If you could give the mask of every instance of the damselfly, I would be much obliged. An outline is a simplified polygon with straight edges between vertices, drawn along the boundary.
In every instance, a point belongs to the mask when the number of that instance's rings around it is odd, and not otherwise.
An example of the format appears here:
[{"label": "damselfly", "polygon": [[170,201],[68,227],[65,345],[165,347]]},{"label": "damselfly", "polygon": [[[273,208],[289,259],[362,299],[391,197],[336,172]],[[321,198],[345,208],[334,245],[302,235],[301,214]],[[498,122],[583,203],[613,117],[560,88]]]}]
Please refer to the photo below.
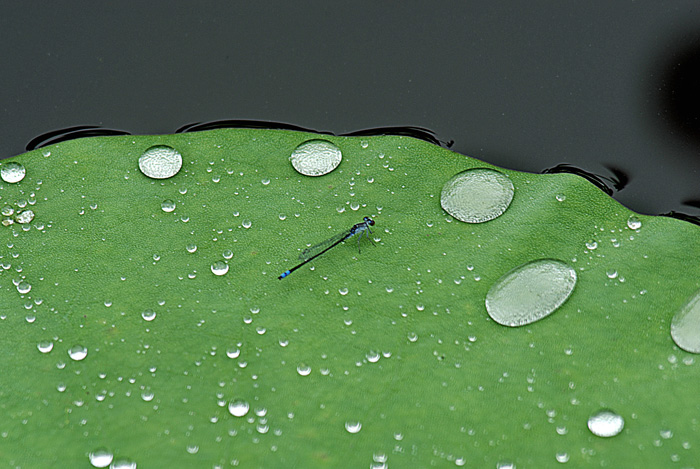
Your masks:
[{"label": "damselfly", "polygon": [[370,227],[376,223],[369,217],[364,217],[363,222],[353,225],[350,229],[340,233],[318,244],[305,249],[300,253],[299,258],[302,262],[294,267],[281,274],[277,279],[283,279],[302,266],[353,236],[358,235],[358,252],[360,249],[360,244],[363,234],[374,244],[369,235],[372,233]]}]

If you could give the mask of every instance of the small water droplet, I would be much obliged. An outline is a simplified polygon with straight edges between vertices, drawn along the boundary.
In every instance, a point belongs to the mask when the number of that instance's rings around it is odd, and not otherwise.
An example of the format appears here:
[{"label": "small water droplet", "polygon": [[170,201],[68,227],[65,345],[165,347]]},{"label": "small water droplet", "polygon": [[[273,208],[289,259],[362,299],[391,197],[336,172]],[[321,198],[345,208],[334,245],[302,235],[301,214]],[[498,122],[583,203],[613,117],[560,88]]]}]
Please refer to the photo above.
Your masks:
[{"label": "small water droplet", "polygon": [[349,421],[345,422],[345,428],[349,433],[354,434],[358,433],[361,429],[362,428],[362,424],[358,421]]},{"label": "small water droplet", "polygon": [[410,342],[415,342],[418,340],[418,336],[415,332],[412,332],[408,333],[407,337]]},{"label": "small water droplet", "polygon": [[21,281],[18,285],[17,283],[17,289],[20,294],[25,294],[30,292],[32,287],[29,283],[25,281]]},{"label": "small water droplet", "polygon": [[83,360],[87,355],[88,351],[87,348],[81,345],[76,345],[67,351],[69,355],[72,360],[79,361]]},{"label": "small water droplet", "polygon": [[611,437],[619,434],[624,429],[624,420],[621,416],[610,410],[602,410],[592,415],[588,420],[588,429],[595,435],[601,437]]},{"label": "small water droplet", "polygon": [[232,258],[234,254],[232,251],[227,249],[223,253],[223,257],[228,260]]},{"label": "small water droplet", "polygon": [[0,168],[0,176],[2,180],[8,183],[16,183],[21,181],[25,177],[26,173],[26,169],[22,164],[15,162],[10,162],[2,164]]},{"label": "small water droplet", "polygon": [[618,273],[616,270],[612,269],[606,271],[606,276],[610,279],[614,279],[618,277]]},{"label": "small water droplet", "polygon": [[677,346],[686,351],[692,353],[700,354],[700,291],[697,291],[691,298],[672,319],[671,326],[671,335]]},{"label": "small water droplet", "polygon": [[514,193],[514,187],[509,178],[502,173],[490,169],[481,168],[467,170],[459,173],[453,177],[444,185],[441,195],[441,207],[455,218],[464,222],[473,223],[482,223],[496,218],[503,214],[511,203]]},{"label": "small water droplet", "polygon": [[593,250],[597,249],[598,245],[596,241],[592,240],[589,241],[585,243],[587,249],[592,250]]},{"label": "small water droplet", "polygon": [[334,170],[340,163],[342,159],[342,155],[340,149],[332,143],[324,140],[315,139],[303,143],[296,148],[289,159],[295,170],[304,175],[309,176],[319,176],[324,175]]},{"label": "small water droplet", "polygon": [[142,173],[148,177],[155,179],[167,179],[177,174],[180,170],[182,166],[182,155],[170,146],[162,145],[156,145],[146,150],[139,159],[139,167]]},{"label": "small water droplet", "polygon": [[110,469],[137,469],[137,463],[128,459],[121,459],[116,461],[110,466]]},{"label": "small water droplet", "polygon": [[193,253],[197,251],[197,246],[194,244],[189,244],[186,246],[186,250],[190,253]]},{"label": "small water droplet", "polygon": [[558,452],[555,457],[556,457],[557,462],[561,463],[565,463],[569,461],[569,457],[568,453],[564,452]]},{"label": "small water droplet", "polygon": [[143,311],[141,315],[144,320],[149,322],[154,320],[156,317],[156,312],[151,309],[147,309]]},{"label": "small water droplet", "polygon": [[9,205],[6,205],[2,208],[1,213],[2,215],[8,217],[13,215],[14,213],[14,209],[13,207]]},{"label": "small water droplet", "polygon": [[490,289],[486,297],[486,308],[490,317],[500,324],[512,327],[527,325],[548,316],[561,306],[571,294],[576,284],[576,274],[573,268],[558,260],[550,259],[540,259],[520,266],[501,277]]},{"label": "small water droplet", "polygon": [[634,216],[630,216],[627,221],[627,225],[629,228],[633,230],[637,230],[641,228],[642,224],[642,223],[638,217]]},{"label": "small water droplet", "polygon": [[197,445],[187,445],[186,450],[189,454],[197,454],[199,450],[199,446]]},{"label": "small water droplet", "polygon": [[248,229],[252,226],[252,222],[251,221],[246,219],[247,220],[243,220],[242,223],[243,228]]},{"label": "small water droplet", "polygon": [[231,348],[227,350],[226,354],[229,358],[233,359],[238,357],[240,354],[240,349],[238,348]]},{"label": "small water droplet", "polygon": [[211,266],[211,270],[214,275],[221,276],[225,275],[229,270],[229,266],[226,262],[222,261],[215,261]]},{"label": "small water droplet", "polygon": [[161,204],[161,209],[165,212],[169,213],[175,210],[176,206],[175,202],[169,199],[165,199]]},{"label": "small water droplet", "polygon": [[243,417],[248,413],[249,409],[249,405],[245,400],[237,399],[230,402],[228,406],[228,409],[231,414],[236,417]]},{"label": "small water droplet", "polygon": [[54,345],[52,341],[42,341],[37,344],[37,346],[38,350],[42,353],[46,354],[52,351]]},{"label": "small water droplet", "polygon": [[563,194],[557,194],[555,197],[557,201],[562,202],[566,200],[566,196]]},{"label": "small water droplet", "polygon": [[89,460],[93,467],[99,468],[103,468],[108,466],[112,463],[113,459],[113,454],[105,448],[101,448],[96,450],[89,453]]},{"label": "small water droplet", "polygon": [[297,371],[300,376],[308,376],[311,372],[311,367],[303,363],[297,366]]}]

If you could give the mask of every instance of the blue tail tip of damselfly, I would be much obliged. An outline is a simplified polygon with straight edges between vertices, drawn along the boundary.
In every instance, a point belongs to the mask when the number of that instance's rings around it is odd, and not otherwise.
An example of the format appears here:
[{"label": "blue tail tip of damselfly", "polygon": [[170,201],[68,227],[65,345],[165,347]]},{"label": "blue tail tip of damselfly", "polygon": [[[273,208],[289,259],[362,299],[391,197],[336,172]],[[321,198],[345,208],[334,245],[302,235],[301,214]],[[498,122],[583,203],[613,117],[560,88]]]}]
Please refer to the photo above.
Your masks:
[{"label": "blue tail tip of damselfly", "polygon": [[280,280],[284,278],[290,274],[291,272],[288,270],[286,271],[279,276],[278,279],[280,279]]}]

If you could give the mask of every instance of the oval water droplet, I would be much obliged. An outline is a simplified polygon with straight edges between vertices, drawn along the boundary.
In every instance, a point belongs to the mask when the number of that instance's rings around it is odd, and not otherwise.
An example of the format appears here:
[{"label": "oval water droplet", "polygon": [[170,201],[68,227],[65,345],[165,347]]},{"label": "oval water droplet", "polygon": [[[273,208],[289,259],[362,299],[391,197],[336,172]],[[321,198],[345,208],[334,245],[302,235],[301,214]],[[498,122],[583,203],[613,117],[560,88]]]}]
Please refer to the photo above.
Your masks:
[{"label": "oval water droplet", "polygon": [[148,177],[156,179],[164,179],[169,178],[177,174],[180,170],[182,166],[182,158],[180,153],[170,146],[162,145],[156,145],[146,150],[139,159],[139,167],[142,173]]},{"label": "oval water droplet", "polygon": [[16,287],[19,293],[21,294],[25,294],[30,292],[32,287],[28,282],[22,281],[16,286]]},{"label": "oval water droplet", "polygon": [[70,358],[76,361],[81,361],[86,357],[88,352],[87,348],[81,345],[76,345],[67,351],[70,357]]},{"label": "oval water droplet", "polygon": [[52,341],[42,341],[37,344],[37,347],[40,352],[44,354],[48,353],[52,351],[54,345]]},{"label": "oval water droplet", "polygon": [[490,289],[486,297],[486,308],[490,317],[500,324],[512,327],[523,326],[539,320],[551,314],[565,302],[572,292],[575,286],[577,278],[574,269],[559,260],[549,259],[540,259],[520,266],[501,277]]},{"label": "oval water droplet", "polygon": [[624,420],[621,416],[610,410],[605,409],[600,411],[588,418],[588,429],[595,435],[601,437],[611,437],[619,434],[624,429]]},{"label": "oval water droplet", "polygon": [[635,230],[641,229],[642,223],[637,216],[630,216],[627,221],[627,225],[630,229]]},{"label": "oval water droplet", "polygon": [[35,214],[32,210],[26,210],[19,213],[15,216],[15,220],[17,223],[24,224],[30,223],[34,218]]},{"label": "oval water droplet", "polygon": [[16,183],[21,181],[25,177],[26,173],[25,167],[21,164],[16,162],[9,162],[2,165],[0,169],[0,176],[2,180],[8,183]]},{"label": "oval water droplet", "polygon": [[236,417],[243,417],[248,413],[249,409],[249,404],[243,400],[237,399],[230,402],[228,406],[228,409],[231,414]]},{"label": "oval water droplet", "polygon": [[221,276],[225,275],[229,270],[229,268],[228,264],[223,261],[215,261],[211,266],[211,270],[214,275]]},{"label": "oval water droplet", "polygon": [[297,366],[297,371],[300,376],[308,376],[311,372],[311,367],[303,363]]},{"label": "oval water droplet", "polygon": [[294,151],[289,159],[295,170],[304,175],[309,176],[319,176],[324,175],[334,170],[340,163],[342,159],[342,155],[340,149],[335,145],[328,141],[318,139],[314,139],[300,144]]},{"label": "oval water droplet", "polygon": [[508,177],[497,171],[484,168],[465,170],[452,177],[444,186],[441,195],[441,207],[455,218],[461,221],[471,223],[482,223],[496,218],[503,214],[509,206],[513,198],[514,192],[514,186]]},{"label": "oval water droplet", "polygon": [[697,291],[691,298],[674,316],[671,323],[671,335],[677,346],[686,351],[692,353],[700,354],[700,291]]},{"label": "oval water droplet", "polygon": [[361,422],[357,421],[347,421],[345,424],[345,428],[349,433],[354,434],[358,433],[361,430],[362,426]]},{"label": "oval water droplet", "polygon": [[176,203],[169,199],[165,199],[161,204],[161,208],[163,211],[168,213],[174,211],[176,207]]},{"label": "oval water droplet", "polygon": [[99,468],[103,468],[108,466],[112,463],[113,457],[112,453],[106,449],[101,448],[89,453],[89,460],[93,467]]}]

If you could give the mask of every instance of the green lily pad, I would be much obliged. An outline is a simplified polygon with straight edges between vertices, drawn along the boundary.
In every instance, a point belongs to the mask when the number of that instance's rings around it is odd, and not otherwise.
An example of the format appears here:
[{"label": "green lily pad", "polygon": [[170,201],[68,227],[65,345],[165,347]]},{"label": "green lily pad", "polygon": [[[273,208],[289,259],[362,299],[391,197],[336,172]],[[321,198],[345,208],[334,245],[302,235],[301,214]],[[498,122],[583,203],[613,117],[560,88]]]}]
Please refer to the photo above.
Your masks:
[{"label": "green lily pad", "polygon": [[[101,137],[64,142],[1,162],[23,164],[27,174],[19,181],[0,185],[4,217],[0,292],[3,369],[0,390],[0,465],[16,467],[83,467],[136,464],[140,467],[496,467],[551,467],[562,461],[573,467],[662,467],[678,461],[684,468],[700,460],[697,384],[700,372],[694,355],[676,348],[669,333],[671,320],[700,287],[700,229],[680,220],[634,214],[578,176],[529,174],[506,170],[409,137],[334,137],[287,131],[218,130],[178,135]],[[491,287],[514,269],[540,259],[555,259],[573,268],[576,284],[568,299],[546,317],[520,327],[504,327],[490,318],[484,302]],[[443,210],[440,197],[446,181],[472,167],[497,170],[513,183],[513,198],[503,215],[483,223],[462,223]],[[335,144],[342,154],[340,165],[312,178],[298,173],[288,159],[301,143],[320,138]],[[354,237],[279,281],[278,275],[297,264],[300,250],[360,223],[365,215],[374,218],[372,242]],[[157,180],[142,174],[138,159],[153,146],[168,146],[181,156],[182,168],[172,178],[162,166]],[[588,418],[608,408],[625,421],[623,431],[607,439],[588,429]]]}]

